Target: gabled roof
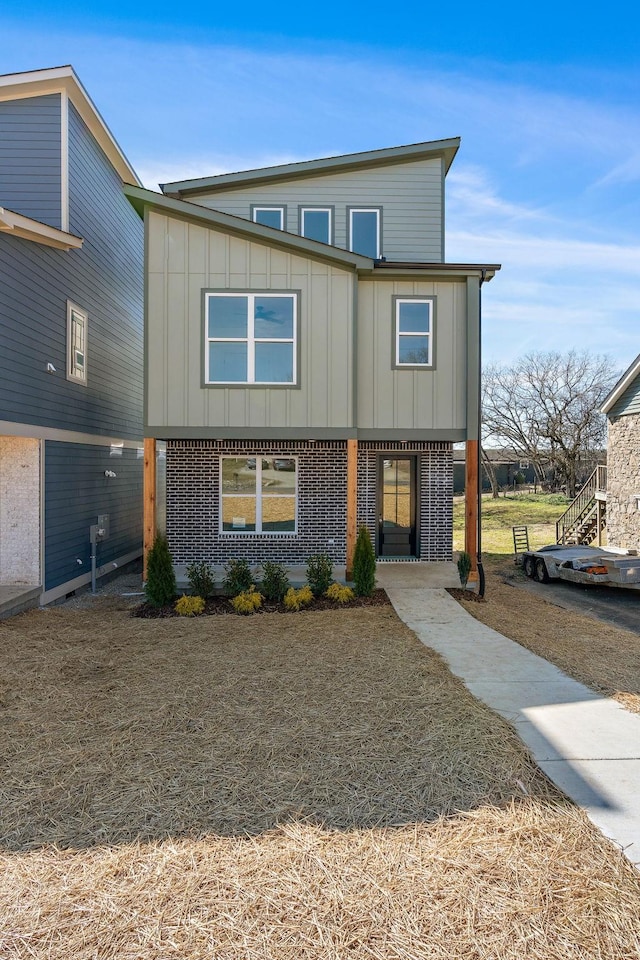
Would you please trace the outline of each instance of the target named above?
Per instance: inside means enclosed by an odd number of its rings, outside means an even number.
[[[92,134],[124,182],[141,183],[136,173],[119,146],[96,107],[70,65],[64,66],[10,74],[0,75],[0,102],[5,101],[58,93],[66,93]]]
[[[622,376],[606,398],[601,406],[601,412],[608,414],[617,401],[620,399],[627,389],[640,373],[640,353]]]
[[[395,147],[318,159],[207,177],[162,184],[160,186],[164,194],[176,197],[249,185],[254,186],[280,180],[288,180],[347,171],[361,168],[382,166],[428,158],[443,157],[446,174],[449,169],[460,144],[460,137],[446,140],[430,141]]]
[[[372,259],[349,251],[260,224],[183,200],[170,197],[139,187],[124,185],[125,194],[140,216],[144,216],[144,208],[149,207],[167,214],[198,222],[206,226],[221,228],[227,232],[260,241],[304,255],[318,257],[356,268],[372,269],[374,264]]]
[[[78,249],[82,247],[83,239],[74,235],[2,207],[0,207],[0,233],[9,233],[22,239],[30,240],[44,245],[63,250]]]

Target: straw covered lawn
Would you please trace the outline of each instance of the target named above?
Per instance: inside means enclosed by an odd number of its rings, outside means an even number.
[[[104,600],[85,608],[60,607],[26,614],[0,624],[0,741],[3,758],[0,785],[0,958],[156,960],[303,960],[320,958],[526,960],[595,957],[628,960],[640,956],[640,884],[629,863],[541,775],[506,724],[470,696],[435,653],[423,647],[388,607],[283,615],[150,621],[130,618],[122,600]]]

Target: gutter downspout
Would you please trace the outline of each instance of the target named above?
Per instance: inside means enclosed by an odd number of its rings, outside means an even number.
[[[478,294],[478,364],[479,368],[478,387],[478,440],[477,455],[478,459],[477,468],[477,558],[478,584],[478,597],[483,598],[485,594],[485,575],[482,560],[482,542],[481,538],[482,526],[482,469],[481,446],[482,412],[482,369],[481,365],[482,355],[482,285],[486,279],[486,270],[482,268]]]

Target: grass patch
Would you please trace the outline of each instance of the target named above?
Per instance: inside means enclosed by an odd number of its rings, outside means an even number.
[[[482,542],[483,552],[502,554],[513,554],[512,526],[528,525],[530,546],[535,549],[556,541],[555,523],[569,504],[569,500],[561,494],[534,494],[525,493],[509,495],[495,499],[488,495],[482,497]],[[464,550],[464,524],[465,510],[464,499],[454,501],[453,514],[453,542],[454,550]]]

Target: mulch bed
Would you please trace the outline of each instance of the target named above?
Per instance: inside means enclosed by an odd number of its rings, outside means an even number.
[[[447,592],[455,599],[458,601],[477,603],[482,603],[486,602],[484,597],[480,597],[475,591],[458,588],[446,588]]]
[[[288,611],[282,603],[265,601],[256,614],[281,613],[301,613],[364,607],[374,607],[391,605],[385,590],[376,588],[370,597],[355,597],[352,601],[342,604],[334,602],[324,597],[317,598],[308,606],[298,611]],[[145,602],[132,611],[130,616],[149,619],[179,617],[174,608],[174,604],[161,607],[155,607]],[[224,596],[214,596],[206,600],[204,611],[198,616],[217,615],[226,615],[243,616],[235,611],[231,605],[229,598]]]

